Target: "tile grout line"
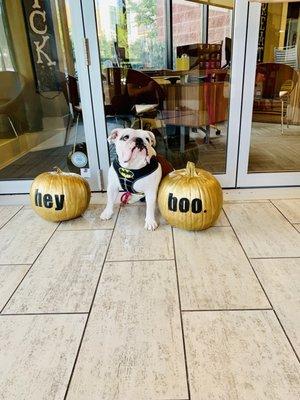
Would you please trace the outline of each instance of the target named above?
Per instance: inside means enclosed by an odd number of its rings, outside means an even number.
[[[251,200],[225,200],[224,199],[223,204],[236,204],[253,203],[267,203],[271,201],[270,199],[258,199],[254,200],[250,199]]]
[[[105,254],[102,265],[96,285],[89,309],[84,327],[82,333],[78,347],[74,361],[70,375],[65,392],[63,399],[64,400],[66,400],[68,395],[69,390],[73,377],[73,376],[79,356],[84,338],[88,323],[94,303],[95,299],[100,283],[106,260],[108,253],[112,240],[116,224],[115,222],[115,224],[113,230],[111,230],[111,233],[110,237]],[[117,211],[116,223],[119,216],[120,213],[120,209]]]
[[[268,200],[271,202],[277,200],[281,201],[288,200],[298,200],[300,199],[300,195],[299,197],[294,197],[288,198],[290,197],[286,198],[269,198]]]
[[[4,311],[6,307],[16,292],[22,283],[33,267],[43,251],[50,241],[56,232],[60,224],[58,224],[55,229],[46,242],[38,254],[27,271],[21,280],[12,293],[9,298],[0,311],[0,315]],[[29,265],[31,264],[23,264],[25,265]],[[10,264],[13,265],[15,264]]]
[[[59,232],[72,232],[89,231],[111,231],[115,228],[104,228],[99,227],[95,228],[85,228],[69,229],[59,229]]]
[[[31,264],[29,263],[25,264],[17,263],[9,264],[11,263],[7,263],[3,264],[0,264],[0,267],[4,267],[19,266],[31,266]]]
[[[297,230],[296,231],[300,233],[300,223],[292,223],[293,227]],[[299,230],[298,231],[297,226],[299,226]]]
[[[185,309],[180,310],[185,313],[200,312],[231,312],[248,311],[269,311],[274,309],[270,308],[255,308],[251,309],[247,308],[243,309],[244,308],[232,308],[228,309]]]
[[[286,257],[249,257],[249,260],[266,260],[271,259],[269,260],[276,259],[299,259],[300,257],[300,256],[292,257],[294,256],[290,256]]]
[[[0,319],[1,317],[12,316],[29,316],[40,315],[38,316],[45,315],[85,315],[89,313],[87,312],[36,312],[37,313],[33,312],[29,313],[6,313],[8,314],[1,313],[0,315]]]
[[[270,202],[280,200],[278,201],[291,200],[298,200],[300,199],[300,195],[299,197],[283,198],[268,198],[250,199],[240,199],[242,200],[234,199],[228,200],[224,199],[224,204],[233,203],[237,203],[235,204],[242,203],[253,203],[253,202],[257,203]],[[225,191],[227,190],[225,189],[224,189]]]
[[[261,288],[267,299],[272,310],[273,310],[273,306],[267,294],[265,289],[262,284],[254,268],[251,263],[250,259],[247,254],[237,234],[230,221],[226,212],[225,210],[224,212],[230,224],[231,228],[232,229],[237,240],[240,245],[243,252],[249,263],[250,267],[252,270]]]
[[[271,199],[270,202],[274,207],[284,218],[293,228],[293,230],[294,228],[296,232],[299,233],[299,232],[293,224],[283,213],[273,202]]]
[[[280,325],[285,336],[290,345],[293,352],[299,362],[300,362],[298,355],[294,347],[281,322],[275,310],[274,309],[273,305],[261,281],[258,276],[258,275],[253,266],[250,259],[247,254],[240,240],[227,215],[225,211],[224,211],[226,216],[237,239],[247,259],[262,289],[277,319],[279,324]]]
[[[189,377],[187,360],[187,356],[185,338],[182,313],[181,300],[179,281],[176,253],[175,246],[174,231],[172,226],[171,228],[172,239],[173,247],[174,260],[176,279],[177,289],[178,295],[179,311],[181,327],[182,339],[183,345],[184,359],[186,375],[186,381],[187,385],[188,397],[189,400],[191,399],[190,388]]]
[[[111,228],[105,228],[100,227],[92,228],[73,228],[72,230],[72,227],[65,229],[63,228],[58,230],[61,232],[68,231],[85,231],[106,230],[111,231],[115,229],[116,221],[117,221],[117,217],[116,218]],[[103,208],[105,208],[105,204],[92,204],[90,203],[88,207],[91,205],[99,206],[103,206]],[[116,212],[117,216],[119,215],[120,206],[118,206]],[[61,221],[63,222],[59,225],[62,227],[64,222],[68,223],[68,221]],[[100,218],[100,214],[99,216],[95,217],[95,219],[96,219]],[[107,221],[103,221],[104,224]],[[115,206],[114,207],[115,209]]]
[[[109,259],[105,261],[108,263],[115,263],[132,262],[141,262],[145,261],[146,262],[159,262],[170,261],[174,261],[174,258],[166,259],[167,258],[155,259],[146,259],[142,258],[144,259],[140,259],[118,260],[113,260]]]
[[[19,210],[14,213],[0,228],[0,230],[8,224],[20,211],[24,209],[24,205],[22,205]]]
[[[299,363],[300,363],[300,359],[298,355],[296,350],[293,345],[284,327],[275,309],[273,309],[273,311],[278,321],[278,322],[282,329],[292,349]]]

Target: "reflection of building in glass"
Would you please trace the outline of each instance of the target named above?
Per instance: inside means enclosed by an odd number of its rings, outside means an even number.
[[[108,60],[115,62],[114,42],[117,42],[115,47],[125,49],[120,53],[125,54],[126,60],[137,68],[166,68],[165,19],[165,0],[132,0],[128,1],[116,0],[108,0],[98,13],[98,29],[101,45],[102,60],[106,65]],[[203,5],[183,0],[174,0],[172,5],[173,29],[173,40],[174,52],[176,47],[187,44],[206,43],[202,27],[203,19]],[[223,54],[225,37],[231,37],[232,10],[209,6],[208,23],[208,43],[223,43]],[[225,64],[223,55],[222,64]]]
[[[210,6],[209,9],[208,33],[208,43],[219,43],[224,40],[225,37],[231,37],[232,23],[232,10],[223,8]]]
[[[12,54],[10,53],[10,49],[8,44],[7,37],[5,30],[5,22],[4,9],[3,9],[0,4],[0,70],[5,71],[10,70],[14,70]]]
[[[173,42],[175,47],[182,45],[202,42],[202,5],[189,2],[182,0],[177,0],[173,2]]]

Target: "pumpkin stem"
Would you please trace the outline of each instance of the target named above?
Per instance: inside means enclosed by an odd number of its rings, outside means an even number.
[[[186,167],[186,171],[187,175],[192,176],[190,177],[195,176],[196,176],[195,164],[192,162],[188,161]]]
[[[63,172],[59,167],[55,166],[54,168],[53,166],[53,170],[58,174],[61,174]]]

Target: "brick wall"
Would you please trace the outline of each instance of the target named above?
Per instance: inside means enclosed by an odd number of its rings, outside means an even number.
[[[184,3],[181,1],[173,1],[173,39],[174,47],[181,45],[196,43],[201,42],[201,31],[202,17],[201,6],[198,4],[188,3]]]
[[[191,3],[181,0],[173,0],[173,37],[174,47],[182,45],[202,42],[202,34],[201,30],[202,18],[202,8],[199,4]],[[208,43],[220,43],[226,36],[231,38],[231,25],[232,11],[211,6],[210,5],[209,10]],[[157,15],[157,23],[159,40],[164,41],[165,31],[164,0],[158,0]]]
[[[220,43],[226,36],[231,38],[231,17],[232,13],[230,10],[222,9],[214,7],[210,7],[209,12],[208,38],[208,42],[211,43],[217,42]]]

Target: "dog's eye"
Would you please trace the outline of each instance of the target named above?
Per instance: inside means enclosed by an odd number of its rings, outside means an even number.
[[[147,142],[150,143],[150,139],[148,138],[146,138]]]
[[[129,139],[129,135],[126,135],[122,137],[122,141],[123,140],[125,141]]]

